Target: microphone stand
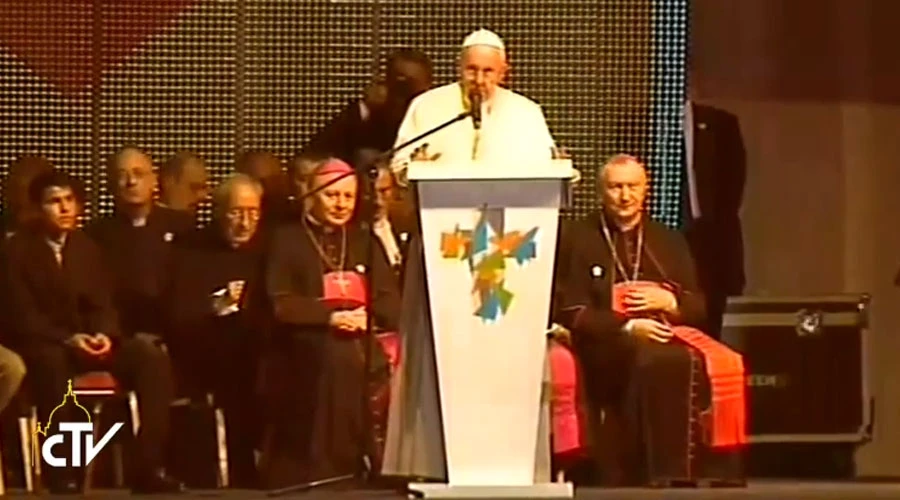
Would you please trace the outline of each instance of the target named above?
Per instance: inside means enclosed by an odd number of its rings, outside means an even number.
[[[372,471],[371,448],[374,443],[369,394],[375,328],[373,304],[374,294],[373,284],[375,277],[373,271],[376,249],[374,229],[376,220],[375,185],[378,175],[378,167],[379,163],[394,156],[398,152],[456,123],[472,116],[472,111],[467,111],[393,148],[378,155],[356,170],[341,175],[303,194],[300,201],[320,192],[345,178],[361,173],[365,173],[363,208],[360,212],[362,222],[366,227],[365,250],[366,268],[366,311],[367,321],[364,335],[364,355],[362,405],[363,419],[362,445],[358,447],[361,456],[358,461],[360,470],[353,474],[340,475],[272,490],[267,493],[267,497],[275,497],[314,490],[314,489],[357,479],[363,484],[378,472]]]

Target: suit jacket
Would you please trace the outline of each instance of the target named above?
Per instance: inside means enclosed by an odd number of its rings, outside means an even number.
[[[392,270],[397,278],[398,288],[401,288],[411,240],[416,233],[417,227],[413,221],[397,217],[390,217],[391,231],[400,253],[400,264],[396,266],[392,266]],[[376,243],[378,248],[386,262],[390,263],[390,257],[387,249],[381,239],[376,237]]]
[[[364,149],[373,149],[379,151],[388,151],[392,146],[400,125],[399,121],[394,122],[383,116],[375,110],[366,120],[362,117],[360,103],[358,99],[350,102],[333,118],[314,135],[303,149],[303,154],[317,154],[337,157],[352,165],[357,162],[357,154]]]
[[[118,317],[113,305],[109,275],[105,268],[101,250],[83,231],[77,230],[68,235],[62,252],[64,261],[59,265],[53,251],[43,235],[33,232],[18,232],[7,241],[4,263],[4,276],[9,310],[16,312],[10,316],[10,322],[17,339],[26,346],[44,342],[63,342],[76,333],[103,333],[112,338],[120,335]]]
[[[745,284],[743,242],[741,223],[739,216],[746,179],[746,153],[737,117],[729,112],[709,106],[692,103],[693,123],[693,156],[692,161],[697,199],[701,216],[686,228],[686,236],[698,268],[700,282],[708,293],[727,295],[740,295]]]

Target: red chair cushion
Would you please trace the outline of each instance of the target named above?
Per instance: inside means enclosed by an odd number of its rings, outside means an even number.
[[[113,391],[118,392],[119,388],[119,383],[116,379],[110,372],[102,371],[90,372],[77,376],[73,378],[73,389],[76,391]]]
[[[576,359],[568,348],[556,342],[551,342],[549,353],[550,370],[552,391],[551,408],[553,454],[557,456],[580,454],[584,448],[584,442],[581,430],[581,420],[578,405],[579,378]]]
[[[384,332],[386,333],[377,334],[376,337],[386,357],[391,368],[391,373],[395,373],[399,366],[401,355],[400,338],[398,333],[394,332]]]

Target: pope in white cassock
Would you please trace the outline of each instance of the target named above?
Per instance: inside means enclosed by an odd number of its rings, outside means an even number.
[[[395,145],[399,145],[467,111],[479,92],[482,103],[481,127],[477,130],[471,118],[460,121],[398,152],[393,158],[392,167],[401,177],[409,161],[464,162],[479,160],[514,166],[525,162],[550,161],[554,156],[555,146],[540,106],[526,97],[499,86],[508,70],[505,45],[498,35],[482,28],[465,38],[460,57],[460,81],[424,92],[413,100],[400,127]],[[402,365],[393,378],[388,426],[381,474],[446,480],[446,470],[431,322],[425,297],[424,260],[420,240],[416,237],[410,250],[404,289],[404,309],[401,319]],[[537,450],[540,458],[539,474],[549,477],[549,450]]]
[[[471,109],[476,93],[481,97],[481,127],[476,130],[473,119],[459,121],[396,153],[393,163],[395,170],[403,168],[410,159],[425,160],[448,161],[452,162],[478,160],[515,164],[517,160],[532,162],[552,158],[554,143],[540,106],[529,98],[499,86],[505,78],[508,68],[505,45],[498,35],[488,30],[478,30],[464,39],[459,63],[460,77],[459,81],[430,90],[416,97],[411,103],[399,129],[395,147]]]

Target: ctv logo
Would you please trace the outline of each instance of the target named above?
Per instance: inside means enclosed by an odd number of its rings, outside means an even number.
[[[49,414],[48,421],[42,429],[39,421],[33,433],[32,448],[33,466],[37,466],[37,448],[40,444],[41,451],[40,456],[47,465],[55,468],[87,466],[106,446],[121,428],[124,423],[118,422],[114,423],[106,433],[98,442],[94,441],[92,418],[91,413],[84,407],[78,403],[72,385],[72,380],[68,380],[68,389],[63,398],[62,402]],[[56,411],[66,406],[70,399],[74,406],[83,411],[87,418],[87,422],[59,422],[59,433],[50,435],[47,434],[53,422],[53,417]],[[60,457],[55,454],[54,449],[57,445],[65,443],[68,438],[71,448],[71,457]],[[38,435],[44,436],[44,441],[41,445]],[[84,451],[84,460],[82,460],[82,447]]]

